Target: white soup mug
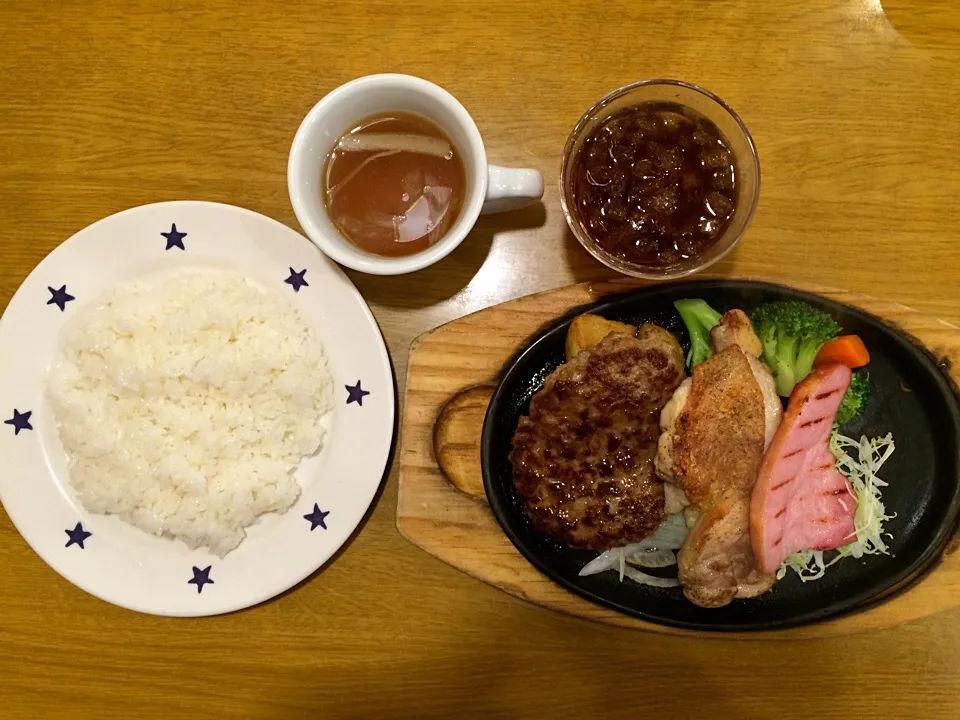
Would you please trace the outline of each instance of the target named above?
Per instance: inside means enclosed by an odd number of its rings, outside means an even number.
[[[495,213],[518,208],[534,203],[543,196],[543,180],[538,170],[507,168],[488,164],[484,144],[476,124],[461,103],[439,86],[417,77],[397,74],[378,74],[358,78],[335,89],[320,100],[305,117],[295,136],[288,161],[288,190],[297,219],[310,239],[327,255],[344,266],[367,273],[384,275],[403,274],[429,266],[446,256],[466,238],[481,213]],[[323,201],[322,175],[326,159],[341,136],[367,116],[387,112],[413,113],[426,118],[441,128],[453,141],[463,160],[466,177],[466,192],[459,218],[441,239],[421,252],[403,257],[386,257],[366,252],[345,239],[330,220]]]

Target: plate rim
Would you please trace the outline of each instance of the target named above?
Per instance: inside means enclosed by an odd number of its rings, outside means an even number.
[[[642,612],[579,586],[551,568],[519,538],[506,519],[512,512],[507,499],[496,490],[491,462],[495,417],[504,401],[507,383],[519,373],[519,366],[544,343],[566,328],[576,316],[586,312],[594,312],[601,315],[612,306],[641,300],[644,296],[701,285],[726,291],[730,286],[805,296],[829,306],[835,306],[881,326],[928,363],[956,426],[960,428],[960,392],[955,381],[943,371],[935,355],[919,341],[884,319],[856,306],[782,283],[738,278],[704,278],[670,281],[614,293],[592,302],[567,309],[563,314],[539,328],[523,342],[502,367],[496,379],[496,385],[484,416],[480,447],[481,471],[486,498],[498,526],[524,558],[548,579],[581,598],[624,615],[657,625],[692,631],[704,631],[723,634],[768,632],[813,625],[860,613],[893,599],[920,583],[941,563],[953,537],[960,532],[960,476],[955,477],[945,522],[940,524],[933,539],[915,561],[880,592],[858,599],[849,607],[840,611],[825,609],[810,611],[798,617],[780,620],[721,625],[715,623],[679,621]],[[960,465],[960,441],[953,448]]]
[[[23,541],[45,564],[64,580],[97,599],[127,610],[160,617],[207,617],[237,612],[259,605],[290,592],[339,557],[349,546],[363,528],[384,488],[397,442],[397,389],[395,373],[381,329],[367,302],[341,267],[321,251],[299,231],[272,217],[248,208],[216,201],[192,199],[182,199],[147,203],[123,209],[100,218],[74,232],[47,252],[22,280],[0,314],[0,332],[11,307],[30,280],[52,256],[67,246],[83,241],[79,236],[87,234],[99,226],[123,216],[161,208],[184,207],[240,215],[262,222],[279,232],[296,235],[306,250],[316,255],[316,262],[338,277],[357,304],[371,330],[377,352],[375,360],[388,384],[384,389],[388,395],[384,417],[391,432],[379,477],[368,496],[363,498],[364,509],[344,538],[328,553],[322,551],[323,560],[306,564],[304,570],[292,573],[290,578],[237,602],[226,599],[217,604],[185,610],[166,610],[155,607],[147,607],[112,597],[97,590],[96,584],[68,576],[48,557],[48,548],[41,549],[32,543],[22,529],[23,517],[19,520],[0,497],[4,510]],[[53,483],[53,472],[46,472]]]

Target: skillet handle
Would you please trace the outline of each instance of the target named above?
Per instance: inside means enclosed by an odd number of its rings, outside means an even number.
[[[481,385],[469,388],[452,397],[442,409],[434,427],[434,452],[439,466],[453,487],[470,496],[486,502],[481,469],[480,440],[485,414],[495,387],[488,385]]]

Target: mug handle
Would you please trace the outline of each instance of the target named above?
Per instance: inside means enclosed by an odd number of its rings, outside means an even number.
[[[492,214],[521,208],[532,204],[540,200],[543,194],[543,178],[538,170],[525,168],[510,168],[494,165],[489,165],[487,191],[480,214]]]

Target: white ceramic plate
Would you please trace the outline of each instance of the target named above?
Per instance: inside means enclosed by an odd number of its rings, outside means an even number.
[[[363,518],[379,487],[389,456],[394,426],[395,396],[392,371],[379,329],[363,299],[338,267],[298,233],[269,218],[241,208],[213,203],[186,201],[146,205],[112,215],[80,231],[49,254],[20,286],[0,321],[0,500],[22,536],[51,567],[77,586],[109,602],[138,611],[170,616],[200,616],[228,612],[263,602],[298,583],[323,565],[349,537]],[[45,399],[45,377],[57,353],[60,329],[75,311],[117,282],[180,266],[210,266],[232,269],[287,296],[317,330],[325,346],[334,381],[334,409],[324,418],[328,431],[322,451],[302,464],[296,476],[303,490],[298,502],[286,514],[263,516],[240,546],[222,558],[169,539],[154,537],[112,516],[87,513],[77,500],[67,477],[67,459]],[[308,283],[295,291],[290,273],[298,273]]]

